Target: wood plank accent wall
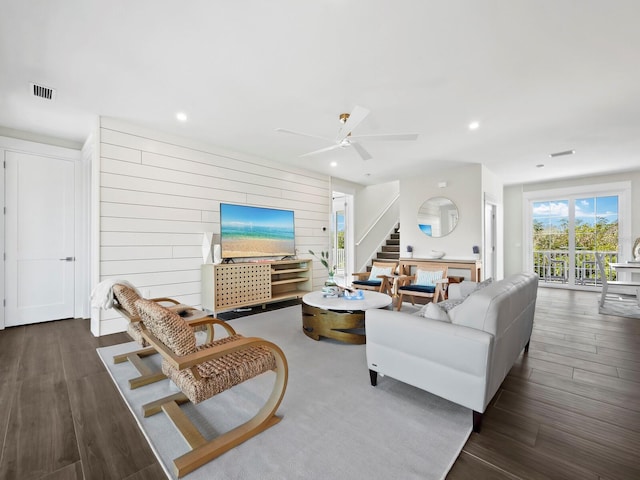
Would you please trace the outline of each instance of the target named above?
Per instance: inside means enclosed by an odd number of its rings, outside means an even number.
[[[102,118],[99,131],[100,179],[100,245],[99,280],[115,278],[128,280],[139,288],[146,297],[170,296],[190,305],[199,306],[201,301],[200,268],[202,261],[201,246],[204,232],[220,233],[219,204],[223,202],[295,210],[296,246],[301,257],[309,257],[306,251],[327,249],[329,245],[329,225],[331,210],[331,186],[330,177],[263,159],[223,150],[187,139],[173,137],[126,124],[114,119]],[[124,330],[126,325],[113,311],[101,311],[98,333],[92,321],[92,330],[97,336]],[[326,273],[318,261],[314,266],[317,288],[323,283]]]

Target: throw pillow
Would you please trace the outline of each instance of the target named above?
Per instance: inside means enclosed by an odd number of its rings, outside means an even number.
[[[434,304],[435,305],[442,310],[448,314],[452,309],[461,304],[464,300],[463,298],[459,298],[457,299],[453,299],[447,300]]]
[[[456,307],[465,300],[462,298],[458,298],[435,303],[431,302],[423,306],[421,310],[417,314],[423,317],[441,321],[451,323],[451,320],[449,316],[449,311]]]
[[[439,308],[437,304],[430,302],[423,306],[422,309],[415,314],[422,317],[444,322],[450,323],[451,321],[447,313],[443,309]]]
[[[385,275],[391,275],[392,271],[393,265],[391,265],[388,267],[382,267],[376,266],[374,265],[371,270],[370,272],[369,281],[378,281],[382,280],[378,278],[378,276]]]
[[[469,281],[465,280],[459,284],[459,290],[460,296],[461,298],[465,298],[478,289],[478,283],[476,282]]]
[[[492,283],[492,279],[491,277],[481,282],[464,281],[459,284],[460,291],[460,295],[463,299],[467,297],[472,293],[486,287]]]
[[[416,278],[415,285],[428,286],[435,286],[435,281],[443,279],[443,271],[422,270],[418,269],[416,273]]]
[[[492,283],[493,281],[492,277],[491,277],[487,279],[486,279],[478,284],[478,289],[480,289],[484,288]]]

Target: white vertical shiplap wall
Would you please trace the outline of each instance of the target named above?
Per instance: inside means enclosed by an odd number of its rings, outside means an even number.
[[[101,118],[99,135],[100,154],[99,229],[99,280],[112,278],[125,279],[137,286],[143,295],[153,297],[168,296],[190,305],[199,306],[201,301],[200,268],[202,261],[203,232],[219,233],[219,203],[224,202],[295,210],[296,244],[300,257],[308,257],[306,251],[327,249],[329,244],[329,223],[331,211],[331,188],[330,177],[234,152],[225,151],[187,139],[170,136],[129,125],[114,119]],[[125,322],[112,311],[102,311],[92,322],[92,333],[101,335],[122,331],[126,328]],[[327,276],[319,262],[314,262],[314,284],[319,287]]]

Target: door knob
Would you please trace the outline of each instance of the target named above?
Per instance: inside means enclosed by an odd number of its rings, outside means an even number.
[[[75,261],[75,257],[67,257],[63,258],[58,259],[61,261],[65,261],[70,262]]]

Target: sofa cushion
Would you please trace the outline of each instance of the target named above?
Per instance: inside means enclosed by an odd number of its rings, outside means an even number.
[[[427,293],[434,293],[436,287],[432,285],[428,286],[424,285],[420,285],[410,284],[412,285],[408,285],[400,287],[399,290],[403,291]]]
[[[478,290],[487,286],[493,282],[492,277],[481,282],[474,282],[467,280],[465,280],[459,283],[450,283],[448,287],[448,298],[465,298],[474,292]]]
[[[381,284],[381,280],[371,281],[373,280],[355,280],[351,283],[357,285],[364,285],[368,286],[379,287]]]
[[[489,285],[493,282],[493,278],[489,278],[481,282],[464,281],[460,283],[460,295],[465,298],[474,292],[483,288]]]
[[[484,281],[486,287],[478,289],[469,295],[460,305],[449,312],[452,323],[485,331],[494,335],[502,328],[497,322],[498,320],[508,322],[511,315],[507,312],[514,309],[514,314],[521,309],[521,299],[522,291],[528,281],[528,275],[518,274],[497,282]]]

